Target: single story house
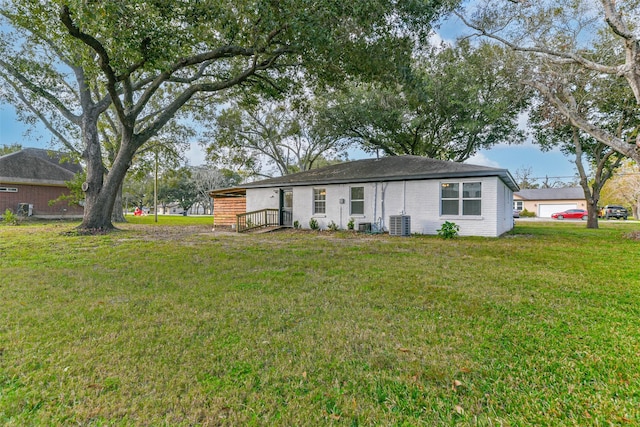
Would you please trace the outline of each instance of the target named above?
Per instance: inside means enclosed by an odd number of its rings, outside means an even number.
[[[322,230],[334,225],[345,230],[351,220],[357,229],[370,229],[399,234],[436,234],[446,220],[460,226],[459,234],[497,237],[513,228],[512,208],[513,192],[520,189],[508,170],[438,160],[416,156],[392,156],[378,159],[368,159],[342,163],[289,175],[244,184],[235,188],[216,190],[209,193],[214,199],[214,218],[218,216],[219,199],[233,201],[239,207],[238,198],[245,198],[245,208],[247,212],[266,210],[276,211],[280,225],[289,226],[297,224],[303,228],[309,228],[313,220]]]
[[[534,213],[537,217],[544,218],[550,218],[553,213],[560,212],[570,209],[587,209],[587,204],[582,187],[567,187],[564,188],[524,189],[514,193],[513,209],[519,211],[526,210]]]
[[[34,148],[27,148],[0,157],[0,215],[8,209],[19,215],[25,216],[50,217],[81,217],[83,213],[83,207],[76,204],[69,205],[68,201],[64,200],[50,205],[49,202],[70,194],[65,182],[73,180],[75,174],[82,171],[81,166],[64,160],[64,156],[60,153]]]

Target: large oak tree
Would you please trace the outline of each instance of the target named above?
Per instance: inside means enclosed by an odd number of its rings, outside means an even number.
[[[265,92],[282,91],[301,74],[311,81],[332,84],[353,73],[368,80],[394,71],[396,65],[406,63],[416,37],[426,38],[432,20],[449,5],[447,1],[435,0],[400,2],[389,0],[354,0],[347,2],[294,0],[283,2],[212,0],[208,1],[132,0],[125,2],[89,2],[82,0],[17,0],[1,2],[0,11],[6,31],[0,45],[0,76],[5,86],[16,90],[5,96],[29,115],[42,120],[57,138],[80,141],[87,177],[84,187],[86,200],[84,217],[80,229],[112,229],[111,216],[116,195],[136,153],[180,113],[195,103],[221,103],[237,91],[255,90]],[[100,117],[110,108],[114,109],[119,141],[111,167],[105,171],[99,128]]]
[[[525,138],[518,126],[518,116],[528,104],[527,92],[518,81],[518,70],[501,47],[484,43],[475,47],[465,40],[454,46],[424,47],[422,55],[416,56],[411,67],[406,69],[399,79],[383,83],[356,84],[348,91],[339,95],[324,113],[327,125],[336,136],[360,145],[364,150],[389,155],[415,155],[461,162],[466,160],[482,149],[486,149],[498,143],[519,143]]]

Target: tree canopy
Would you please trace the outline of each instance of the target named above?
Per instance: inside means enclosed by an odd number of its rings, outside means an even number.
[[[347,2],[294,0],[285,2],[235,1],[211,1],[134,0],[123,2],[87,2],[83,0],[5,0],[0,5],[4,35],[0,44],[0,79],[13,90],[3,92],[6,99],[19,107],[21,113],[41,120],[60,141],[78,141],[87,172],[85,213],[80,229],[110,229],[115,197],[137,151],[187,108],[196,104],[220,104],[237,92],[249,90],[269,94],[285,91],[300,74],[307,80],[326,85],[337,84],[350,74],[371,81],[395,72],[398,65],[406,63],[416,40],[427,38],[432,20],[451,5],[449,1],[431,0],[400,2],[389,0],[355,0]],[[105,172],[98,122],[108,108],[112,108],[119,138],[113,163]]]
[[[308,170],[319,165],[324,160],[334,161],[344,154],[350,142],[341,136],[332,134],[322,119],[323,99],[319,97],[310,102],[262,102],[257,105],[246,105],[236,103],[220,112],[211,123],[211,130],[203,144],[207,150],[208,158],[214,162],[243,172],[250,176],[264,176],[281,175]]]
[[[365,84],[354,84],[346,94],[339,95],[333,105],[326,110],[325,119],[335,135],[359,144],[367,151],[380,151],[386,155],[420,155],[443,160],[464,161],[481,149],[490,147],[498,143],[517,143],[523,140],[524,134],[518,127],[518,117],[528,103],[527,93],[518,82],[519,71],[510,60],[509,53],[497,46],[484,43],[474,48],[467,40],[455,46],[440,46],[422,50],[428,52],[416,58],[410,69],[405,69],[401,77],[394,82]]]

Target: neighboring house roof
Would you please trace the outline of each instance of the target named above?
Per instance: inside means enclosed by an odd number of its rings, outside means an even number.
[[[524,189],[514,193],[514,196],[519,197],[524,200],[585,200],[584,190],[580,187],[566,187],[564,188],[555,188],[533,189]]]
[[[22,150],[2,156],[0,156],[0,183],[7,183],[37,184],[46,185],[64,185],[66,181],[72,180],[75,174],[83,170],[81,166],[67,161],[62,161],[65,155],[61,153],[48,150],[33,148],[27,148]]]
[[[245,184],[233,189],[212,190],[211,194],[221,193],[250,188],[256,188],[349,183],[396,181],[430,179],[469,178],[495,176],[500,178],[512,191],[520,190],[508,170],[439,160],[417,156],[391,156],[378,159],[367,159],[337,164],[302,172]]]

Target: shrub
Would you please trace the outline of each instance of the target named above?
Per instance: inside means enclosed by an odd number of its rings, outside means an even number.
[[[19,221],[18,216],[13,213],[10,209],[6,209],[3,215],[3,222],[7,225],[18,225]]]
[[[442,224],[442,225],[440,229],[437,230],[438,236],[439,236],[445,239],[448,239],[456,237],[458,235],[459,227],[458,225],[452,222],[446,221]]]
[[[355,226],[355,222],[354,218],[350,218],[347,224],[347,229],[350,230],[354,230]]]
[[[293,227],[296,229],[299,229],[300,228],[300,224],[298,220],[295,220],[293,223]]]
[[[339,226],[333,221],[331,221],[328,225],[328,229],[332,231],[337,231],[339,230]]]
[[[309,225],[312,230],[319,230],[320,227],[319,226],[318,222],[315,218],[311,218],[310,222],[309,220]]]
[[[537,215],[533,212],[531,212],[526,209],[523,209],[520,213],[520,217],[534,217]]]

